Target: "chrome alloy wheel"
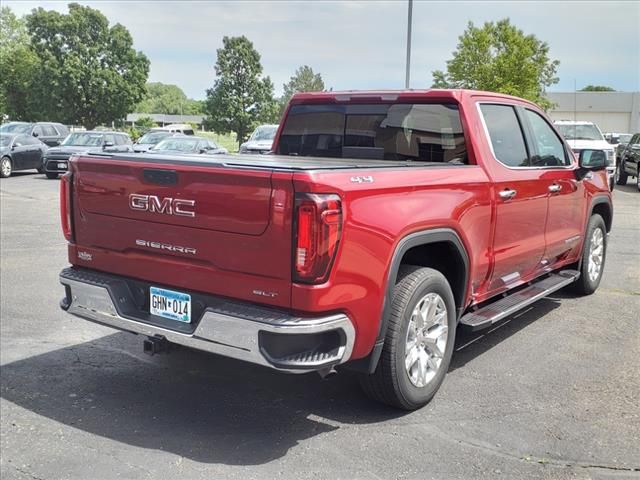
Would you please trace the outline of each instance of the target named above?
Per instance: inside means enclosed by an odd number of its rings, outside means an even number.
[[[3,176],[5,178],[10,176],[12,171],[12,167],[10,159],[8,157],[4,157],[1,161],[0,166],[0,170],[2,174],[2,178]]]
[[[436,376],[443,359],[446,350],[448,337],[448,315],[444,300],[441,296],[435,293],[429,293],[418,301],[411,315],[407,331],[405,350],[405,369],[412,384],[417,387],[424,387]]]
[[[594,283],[598,278],[601,271],[604,258],[604,236],[603,231],[599,228],[595,228],[592,233],[589,250],[588,265],[589,280]]]

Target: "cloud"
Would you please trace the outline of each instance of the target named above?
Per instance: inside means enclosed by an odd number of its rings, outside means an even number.
[[[170,1],[145,2],[144,1],[80,2],[101,10],[111,21],[125,25],[132,34],[136,48],[145,52],[152,63],[150,80],[177,84],[191,97],[202,99],[213,82],[215,57],[224,35],[247,35],[261,54],[265,74],[270,76],[279,92],[298,66],[306,64],[322,74],[326,84],[336,89],[398,88],[404,87],[407,7],[404,1],[335,2],[261,1],[220,2]],[[561,83],[553,89],[571,90],[575,78],[578,84],[603,83],[619,90],[640,90],[640,2],[432,2],[414,1],[411,87],[422,88],[431,85],[431,71],[444,68],[469,20],[479,25],[507,17],[527,34],[532,33],[549,44],[552,57],[560,60]],[[66,12],[65,2],[34,2],[5,0],[4,4],[20,14],[28,13],[35,5]]]

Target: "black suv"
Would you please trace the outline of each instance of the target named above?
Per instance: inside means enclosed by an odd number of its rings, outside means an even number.
[[[0,133],[24,134],[33,136],[49,146],[58,146],[66,137],[69,133],[69,129],[63,124],[51,122],[38,122],[34,123],[20,122],[11,122],[0,126]]]
[[[43,168],[48,179],[56,179],[60,173],[65,173],[68,168],[68,161],[71,155],[84,153],[109,152],[133,152],[132,143],[130,137],[126,134],[121,132],[101,131],[81,131],[71,133],[62,143],[61,145],[50,149],[45,153],[43,160]]]
[[[640,192],[640,133],[636,133],[632,137],[628,144],[626,146],[618,160],[615,178],[618,185],[626,185],[629,176],[635,177],[638,189]]]

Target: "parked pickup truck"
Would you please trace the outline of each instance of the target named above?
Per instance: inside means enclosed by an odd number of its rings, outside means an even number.
[[[449,368],[457,328],[482,329],[570,283],[580,295],[595,292],[602,275],[613,212],[604,151],[583,149],[578,160],[562,137],[536,105],[514,97],[464,90],[309,93],[294,95],[282,119],[273,146],[274,156],[176,156],[96,153],[75,155],[61,184],[61,219],[71,265],[59,274],[66,291],[60,307],[81,318],[144,336],[144,349],[150,353],[162,352],[175,343],[292,373],[315,371],[325,375],[345,367],[359,372],[364,391],[373,398],[399,408],[416,409],[431,400]]]

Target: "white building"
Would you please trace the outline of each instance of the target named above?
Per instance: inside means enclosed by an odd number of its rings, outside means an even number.
[[[553,110],[548,112],[550,117],[554,120],[574,120],[591,121],[597,124],[603,132],[634,133],[640,132],[640,92],[547,92],[547,98],[556,105]]]

